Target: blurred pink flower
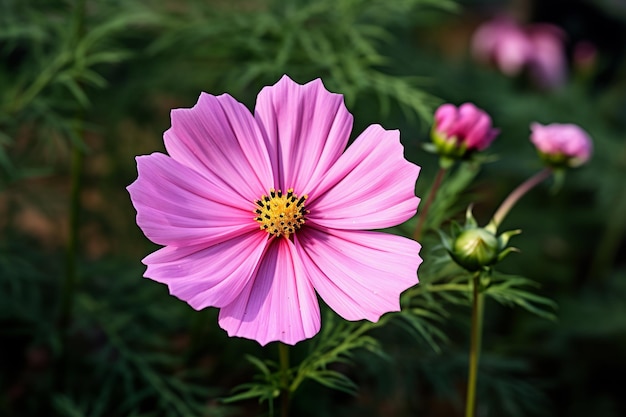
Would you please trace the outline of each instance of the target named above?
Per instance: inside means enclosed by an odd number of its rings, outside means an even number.
[[[488,148],[499,132],[499,130],[492,127],[492,121],[488,114],[471,103],[465,103],[458,107],[448,103],[439,107],[434,114],[435,121],[432,136],[437,152],[442,156],[455,159],[464,157],[474,151],[481,151]]]
[[[581,128],[574,124],[560,124],[556,123],[547,125],[542,125],[538,123],[532,123],[530,140],[535,145],[543,159],[550,165],[556,168],[566,166],[571,167],[575,167],[585,163],[590,158],[592,151],[592,144],[591,139],[587,133]]]
[[[477,60],[495,65],[501,72],[508,76],[516,76],[527,70],[531,78],[540,87],[548,89],[559,87],[565,82],[567,73],[566,60],[564,49],[564,32],[556,26],[542,23],[523,26],[510,18],[501,16],[485,23],[478,28],[472,38],[471,45],[472,51]]]
[[[476,58],[480,61],[494,64],[503,74],[510,76],[515,76],[521,73],[521,72],[528,62],[533,53],[533,47],[531,42],[524,30],[519,24],[512,19],[505,17],[498,17],[481,25],[475,32],[471,42],[472,50]]]
[[[556,26],[549,24],[534,24],[527,27],[528,36],[532,45],[532,54],[530,55],[527,63],[531,78],[541,87],[547,89],[552,89],[561,86],[565,83],[567,76],[567,62],[564,49],[564,32]]]
[[[376,321],[386,312],[399,310],[399,294],[417,283],[420,244],[407,238],[368,230],[392,227],[414,216],[419,201],[413,191],[420,168],[404,159],[398,130],[388,131],[377,125],[369,126],[344,153],[352,128],[352,115],[347,111],[341,95],[328,92],[319,79],[301,86],[285,75],[276,85],[264,88],[258,96],[254,115],[229,95],[214,96],[203,92],[194,108],[172,110],[172,127],[163,134],[167,155],[159,153],[137,157],[138,179],[127,188],[137,212],[137,223],[150,240],[165,247],[145,257],[146,277],[168,285],[171,294],[189,303],[195,310],[211,306],[220,308],[219,323],[230,335],[257,340],[262,346],[273,340],[292,344],[315,335],[320,330],[320,311],[316,293],[344,319]]]

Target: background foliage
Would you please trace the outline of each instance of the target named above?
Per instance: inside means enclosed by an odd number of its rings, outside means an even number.
[[[530,121],[579,123],[594,138],[595,154],[588,166],[570,173],[556,195],[547,184],[527,195],[506,220],[503,227],[524,229],[513,242],[523,253],[509,256],[500,269],[541,284],[533,292],[557,301],[556,322],[488,299],[479,386],[480,416],[626,416],[622,390],[626,383],[626,185],[626,84],[625,71],[626,5],[618,1],[553,0],[545,1],[321,0],[158,1],[154,0],[0,0],[0,379],[0,416],[262,416],[275,395],[276,347],[262,350],[255,342],[227,338],[216,324],[216,309],[197,312],[167,294],[164,286],[142,278],[141,258],[154,249],[137,228],[125,188],[137,176],[133,156],[163,150],[161,134],[169,125],[169,109],[192,106],[200,92],[229,93],[252,108],[257,91],[287,73],[301,83],[321,76],[328,90],[342,93],[355,117],[355,134],[371,123],[400,129],[407,158],[423,167],[416,193],[425,196],[437,168],[436,158],[419,149],[428,139],[432,111],[438,103],[472,101],[489,112],[502,133],[494,145],[495,160],[480,167],[465,165],[451,173],[427,221],[432,230],[444,225],[450,217],[462,218],[465,207],[473,200],[475,217],[484,224],[507,192],[541,167],[528,140]],[[460,416],[467,360],[468,287],[442,254],[435,232],[423,238],[421,284],[403,295],[403,313],[386,316],[379,324],[345,323],[326,311],[322,334],[296,346],[291,356],[300,386],[293,399],[294,416]],[[510,79],[472,61],[467,46],[475,25],[505,9],[527,20],[557,23],[566,31],[571,78],[557,91],[538,91],[523,78]],[[571,57],[579,40],[592,40],[599,52],[593,68],[582,71]],[[523,294],[494,286],[500,301],[525,299]],[[415,224],[412,220],[393,232],[410,235]],[[251,398],[230,404],[222,399]]]

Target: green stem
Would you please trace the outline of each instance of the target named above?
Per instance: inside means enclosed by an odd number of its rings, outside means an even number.
[[[78,249],[78,237],[80,206],[80,196],[83,162],[83,150],[79,141],[73,141],[71,157],[71,188],[69,206],[69,233],[66,254],[66,271],[62,287],[58,323],[60,335],[61,351],[56,377],[59,384],[64,385],[63,377],[68,359],[67,346],[68,331],[73,311],[77,280],[76,262]],[[72,41],[74,45],[78,43],[84,31],[85,0],[76,0],[72,25]],[[82,110],[75,118],[74,132],[77,138],[83,138],[83,117]]]
[[[426,284],[425,286],[428,292],[441,292],[454,291],[463,292],[467,290],[467,284]]]
[[[424,206],[419,215],[418,220],[413,236],[414,240],[418,241],[421,237],[423,227],[430,207],[445,176],[447,169],[442,167],[440,167],[436,175],[426,200]]]
[[[471,322],[471,331],[467,387],[465,417],[474,417],[476,409],[476,394],[478,367],[480,355],[481,347],[482,323],[483,319],[484,302],[483,295],[480,289],[480,272],[474,274],[473,279],[473,296]]]
[[[83,151],[78,143],[72,142],[71,181],[71,190],[69,206],[69,233],[66,257],[66,273],[61,296],[60,319],[61,328],[65,328],[70,319],[76,283],[76,257],[78,246],[78,236],[80,201],[80,192],[83,161]],[[74,14],[72,22],[72,44],[77,45],[84,31],[85,0],[77,0],[75,5]],[[78,138],[82,137],[82,122],[83,116],[81,114],[76,117],[74,130]]]
[[[289,346],[279,341],[279,359],[281,378],[281,417],[288,417],[289,412],[290,390],[289,363]]]
[[[83,151],[77,146],[73,144],[72,154],[71,177],[71,188],[69,214],[69,231],[68,244],[66,252],[66,272],[62,290],[61,298],[60,317],[59,322],[62,330],[68,325],[72,312],[73,301],[77,279],[76,266],[76,262],[78,246],[78,234],[79,222],[80,200],[81,177],[83,162]]]
[[[502,203],[495,213],[490,223],[497,229],[510,210],[517,202],[520,198],[537,185],[552,175],[552,171],[549,167],[544,169],[528,179],[517,187]]]

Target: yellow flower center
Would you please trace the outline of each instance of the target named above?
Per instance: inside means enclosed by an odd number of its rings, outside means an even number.
[[[287,194],[283,195],[281,190],[270,189],[269,195],[263,195],[261,199],[256,201],[257,207],[255,211],[257,216],[255,219],[260,225],[260,230],[265,230],[271,235],[278,237],[283,236],[287,238],[302,226],[305,222],[304,216],[310,212],[305,209],[304,205],[307,195],[300,197],[294,194],[293,189],[287,190]]]

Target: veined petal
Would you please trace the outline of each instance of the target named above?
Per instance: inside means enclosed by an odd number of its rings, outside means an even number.
[[[189,303],[194,309],[199,310],[208,306],[222,307],[231,303],[240,293],[253,276],[268,242],[267,234],[260,231],[255,231],[209,247],[200,246],[176,247],[169,246],[161,249],[144,258],[143,263],[148,266],[144,276],[159,282],[167,284],[171,294]]]
[[[163,245],[187,246],[201,243],[207,246],[215,244],[258,228],[258,224],[254,221],[253,204],[246,201],[232,190],[227,189],[219,189],[207,178],[163,154],[155,153],[150,155],[137,157],[138,179],[127,187],[134,206],[137,211],[137,223],[147,237],[155,243]]]
[[[404,159],[402,145],[400,144],[398,131],[388,131],[377,125],[372,125],[365,130],[346,151],[329,171],[319,185],[310,191],[307,209],[311,211],[306,220],[325,227],[344,229],[375,229],[393,226],[405,221],[415,214],[419,200],[414,194],[415,184],[420,168]]]
[[[315,335],[320,329],[320,314],[318,302],[313,287],[306,277],[306,273],[292,243],[287,239],[279,238],[272,241],[262,259],[255,276],[232,303],[222,308],[219,315],[219,325],[228,332],[229,336],[237,336],[256,340],[262,345],[276,340],[291,345]]]
[[[303,233],[298,233],[295,238],[295,245],[310,280],[318,294],[334,311],[347,320],[356,320],[365,319],[375,322],[386,312],[400,310],[399,298],[400,293],[418,283],[416,272],[421,260],[419,256],[420,244],[407,238],[383,233],[362,231],[318,230],[310,228]]]
[[[252,202],[274,185],[273,180],[272,169],[261,131],[249,110],[226,93],[218,97],[202,92],[196,105],[189,109],[176,109],[171,112],[172,127],[164,133],[164,140],[167,151],[175,159],[201,173],[205,173],[230,186],[248,200]]]
[[[488,147],[490,144],[489,140],[491,137],[489,133],[492,124],[491,119],[486,113],[479,113],[474,120],[474,124],[467,129],[466,142],[468,149],[475,149],[481,151]]]
[[[304,85],[299,85],[284,75],[275,86],[265,88],[259,93],[255,110],[255,118],[263,128],[275,176],[274,181],[280,189],[294,188],[297,193],[306,193],[311,186],[316,183],[335,162],[345,149],[351,132],[353,119],[344,104],[342,95],[330,93],[324,88],[322,81],[318,79]]]

